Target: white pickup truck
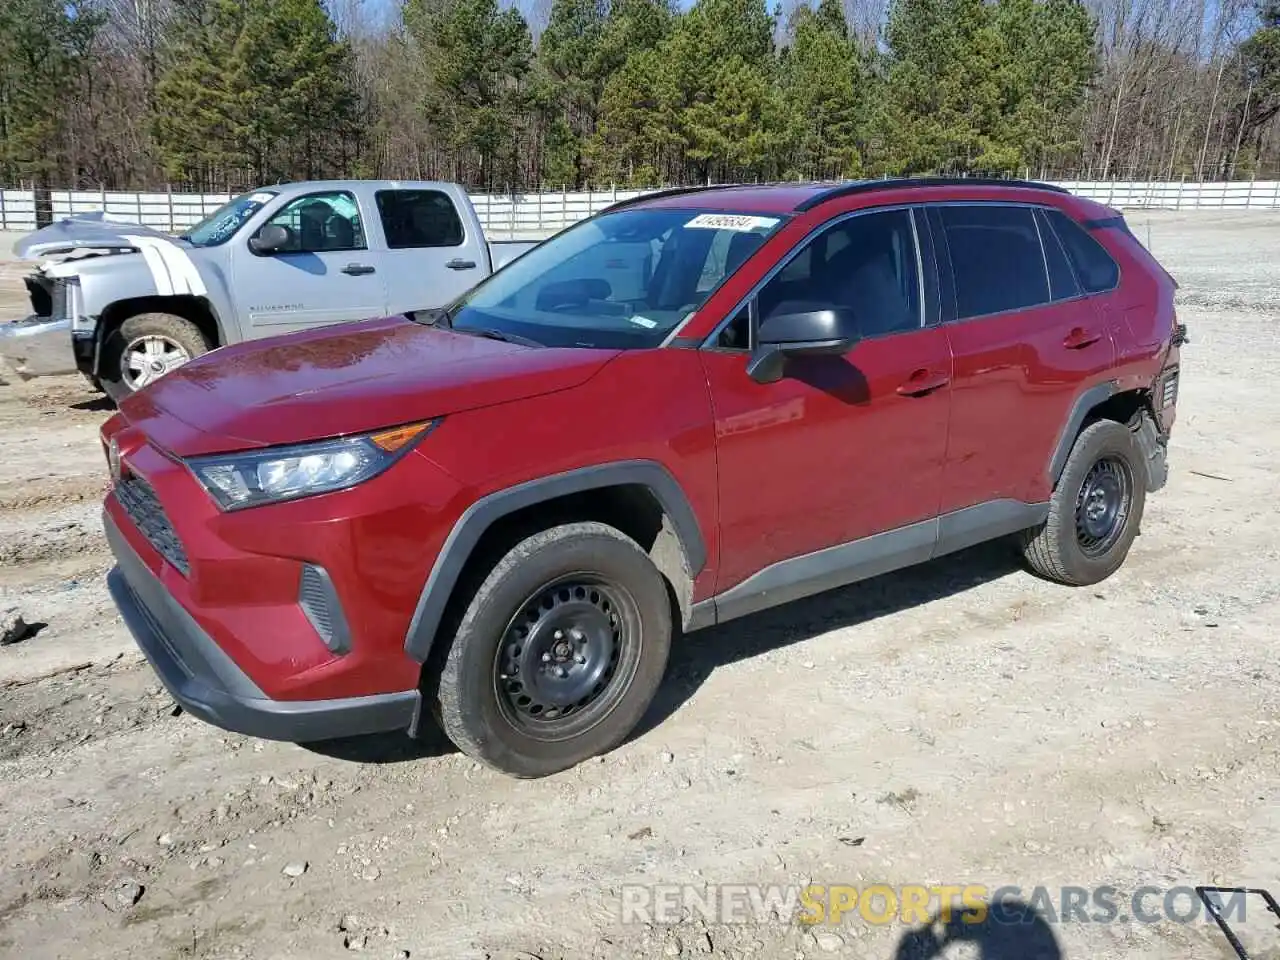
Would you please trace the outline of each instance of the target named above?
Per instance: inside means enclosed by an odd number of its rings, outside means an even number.
[[[97,214],[60,220],[21,239],[13,249],[20,258],[40,261],[27,281],[34,315],[0,326],[0,355],[22,378],[79,371],[117,401],[195,356],[224,345],[321,325],[442,307],[533,245],[536,241],[488,242],[465,190],[452,183],[353,180],[300,182],[266,187],[238,196],[179,237]]]

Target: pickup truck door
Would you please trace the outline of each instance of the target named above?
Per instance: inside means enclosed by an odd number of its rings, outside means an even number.
[[[232,293],[236,309],[246,328],[246,340],[327,324],[377,317],[388,313],[381,252],[369,240],[366,212],[353,192],[348,190],[319,190],[287,200],[249,239],[254,239],[266,225],[280,225],[290,233],[287,247],[271,253],[256,252],[251,243],[238,240],[232,258]]]
[[[371,225],[385,249],[382,255],[390,314],[444,306],[488,276],[491,271],[490,252],[471,203],[463,190],[454,184],[429,183],[373,190],[372,205],[377,211],[377,224]]]

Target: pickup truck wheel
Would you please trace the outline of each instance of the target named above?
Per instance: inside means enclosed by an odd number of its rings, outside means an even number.
[[[1042,576],[1069,585],[1081,586],[1096,583],[1112,575],[1122,564],[1138,531],[1144,507],[1147,481],[1145,460],[1128,426],[1103,419],[1087,427],[1076,440],[1050,502],[1049,516],[1044,524],[1023,533],[1023,554],[1033,570]]]
[[[666,582],[639,545],[616,529],[593,521],[557,526],[523,539],[498,562],[469,600],[437,682],[438,717],[446,734],[465,754],[508,774],[526,778],[550,775],[615,748],[637,725],[656,693],[666,667],[672,629],[671,611]]]
[[[211,350],[211,345],[195,324],[185,318],[165,313],[144,313],[129,318],[108,334],[104,340],[99,371],[99,376],[104,392],[117,404],[128,396],[191,359]]]

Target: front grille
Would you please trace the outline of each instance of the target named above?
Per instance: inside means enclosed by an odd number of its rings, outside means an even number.
[[[1161,397],[1161,408],[1173,406],[1177,399],[1179,375],[1179,368],[1175,366],[1165,370],[1162,376]]]
[[[189,574],[189,563],[183,546],[165,513],[153,488],[143,477],[130,473],[115,486],[115,496],[133,523],[161,555],[185,576]]]

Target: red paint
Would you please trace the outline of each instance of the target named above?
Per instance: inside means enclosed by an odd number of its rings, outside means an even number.
[[[761,385],[746,376],[746,354],[673,347],[631,351],[528,348],[387,318],[236,345],[193,361],[128,400],[103,428],[103,443],[118,434],[126,466],[149,478],[186,549],[192,568],[186,579],[159,557],[109,494],[105,505],[133,547],[192,616],[269,696],[282,700],[345,697],[413,688],[421,667],[404,653],[405,636],[419,593],[446,537],[467,508],[490,491],[583,466],[632,459],[657,460],[677,479],[696,515],[707,547],[707,564],[695,582],[695,601],[727,589],[771,563],[999,497],[1043,501],[1051,488],[1045,470],[1076,396],[1108,379],[1127,389],[1149,388],[1160,371],[1173,326],[1173,283],[1135,239],[1115,227],[1094,232],[1121,265],[1122,285],[1111,294],[860,342],[846,357],[796,360],[780,382]],[[197,454],[297,442],[436,418],[445,418],[434,432],[384,474],[349,490],[231,513],[221,512],[179,459]],[[869,207],[957,199],[1015,200],[1057,206],[1079,221],[1115,215],[1097,204],[1049,191],[980,186],[899,188],[846,196],[794,215],[679,331],[683,343],[704,339],[798,241],[838,214]],[[296,606],[301,563],[316,562],[329,571],[351,624],[353,652],[336,658],[320,642]],[[653,205],[757,213],[791,213],[819,187],[730,188],[650,201]]]

